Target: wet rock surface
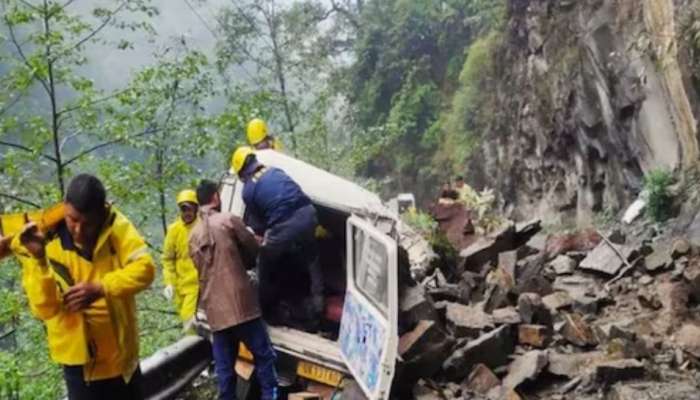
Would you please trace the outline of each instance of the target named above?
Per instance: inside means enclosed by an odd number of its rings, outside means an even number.
[[[416,394],[451,399],[594,399],[598,400],[664,398],[699,398],[700,356],[700,260],[683,238],[668,238],[648,244],[648,236],[625,232],[593,234],[584,231],[556,239],[531,239],[505,246],[497,238],[472,242],[479,245],[476,253],[487,254],[477,268],[469,262],[465,271],[450,278],[440,275],[431,280],[431,287],[416,304],[431,305],[435,311],[423,310],[424,316],[438,317],[421,321],[402,340],[402,356],[408,365],[422,353],[429,352],[432,357],[420,367],[426,373],[404,383]],[[511,226],[495,235],[517,237],[517,230]],[[649,268],[656,253],[661,254],[659,268]],[[457,287],[469,287],[469,296],[457,295]],[[429,385],[417,383],[420,378],[428,379]],[[679,264],[683,266],[683,273],[674,273]],[[436,344],[450,342],[449,349]]]

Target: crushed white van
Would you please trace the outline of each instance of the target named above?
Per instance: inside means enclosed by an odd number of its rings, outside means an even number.
[[[285,327],[270,327],[271,339],[280,356],[289,359],[280,368],[291,365],[297,377],[331,386],[339,386],[349,377],[357,382],[368,399],[388,399],[397,357],[398,346],[399,268],[410,268],[413,272],[427,269],[434,255],[427,242],[400,221],[398,214],[385,205],[377,195],[352,182],[282,153],[270,149],[256,152],[259,161],[266,166],[282,169],[297,182],[312,201],[317,209],[320,223],[334,238],[325,243],[320,243],[322,264],[327,287],[336,292],[336,305],[339,328],[336,340]],[[236,176],[228,175],[223,179],[221,192],[222,210],[243,217],[245,210],[242,194],[243,184]],[[399,252],[405,250],[410,265],[399,266]],[[239,357],[250,360],[250,355],[244,350]]]

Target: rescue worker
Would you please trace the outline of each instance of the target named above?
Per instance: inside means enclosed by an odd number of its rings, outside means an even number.
[[[196,269],[190,257],[188,245],[189,235],[196,222],[198,209],[197,196],[195,190],[183,190],[176,196],[176,202],[180,212],[179,218],[168,227],[164,242],[162,259],[164,284],[165,282],[164,295],[168,300],[174,301],[177,311],[186,331],[192,328],[197,305],[198,285],[198,277]]]
[[[65,195],[65,217],[52,234],[46,235],[33,222],[26,225],[22,233],[13,239],[12,248],[22,265],[22,282],[32,314],[45,323],[49,350],[52,359],[62,366],[69,400],[142,399],[135,297],[152,283],[155,275],[155,265],[141,236],[125,216],[106,202],[106,191],[98,178],[82,173],[71,180]]]
[[[257,150],[272,149],[278,151],[282,151],[282,145],[279,140],[268,133],[268,128],[266,122],[258,117],[248,122],[246,131],[248,144]]]
[[[257,233],[263,236],[258,262],[259,295],[263,314],[270,324],[276,324],[285,322],[286,317],[280,314],[278,291],[287,283],[278,277],[289,275],[290,269],[295,264],[304,268],[301,272],[308,277],[310,297],[304,304],[302,328],[312,332],[317,329],[324,306],[322,274],[319,261],[319,253],[315,237],[318,224],[316,211],[310,200],[295,181],[282,170],[265,166],[258,162],[253,150],[249,147],[243,146],[236,149],[232,158],[232,173],[236,173],[244,183],[242,196],[246,207],[246,223]]]
[[[199,302],[205,313],[214,338],[212,344],[220,400],[232,400],[236,398],[236,382],[235,365],[240,341],[253,353],[256,374],[262,390],[262,400],[277,399],[277,376],[275,368],[276,356],[265,325],[261,318],[260,308],[254,288],[246,272],[246,263],[253,267],[258,248],[257,240],[247,229],[241,219],[231,214],[221,212],[221,203],[216,182],[203,180],[197,188],[197,195],[200,206],[200,221],[192,230],[189,242],[190,253],[199,273],[201,284]]]

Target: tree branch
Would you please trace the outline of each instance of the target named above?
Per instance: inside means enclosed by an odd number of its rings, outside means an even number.
[[[23,50],[16,37],[14,29],[12,24],[8,20],[5,16],[5,23],[8,27],[9,32],[11,41],[16,49],[22,61],[32,74],[32,76],[40,82],[48,94],[50,91],[48,84],[44,79],[40,77],[34,72],[34,68],[32,66],[29,62]]]
[[[14,328],[6,332],[1,335],[0,336],[0,341],[1,341],[14,334],[15,334],[16,330],[16,328]]]
[[[79,131],[70,135],[65,136],[61,141],[60,145],[58,146],[62,153],[64,148],[68,141],[78,136],[83,132],[81,131]]]
[[[68,0],[67,2],[62,5],[60,9],[63,10],[64,10],[74,2],[76,0]]]
[[[330,0],[331,4],[331,9],[336,12],[344,16],[348,21],[354,28],[359,29],[359,23],[356,18],[349,9],[345,8],[341,6],[334,0]]]
[[[62,52],[61,56],[81,46],[85,43],[93,38],[100,32],[112,21],[113,17],[123,9],[128,3],[128,1],[123,1],[114,11],[110,12],[103,22],[95,29],[82,39],[78,41],[75,45],[71,46]],[[61,55],[56,55],[58,57]]]
[[[22,94],[15,96],[13,99],[0,109],[0,117],[1,117],[15,105],[16,105],[23,96],[23,94]]]
[[[32,149],[28,147],[18,144],[4,141],[0,140],[0,145],[1,145],[18,149],[31,153],[35,153],[36,152]],[[45,158],[53,162],[57,161],[54,157],[46,154],[39,154],[40,156]]]
[[[4,193],[0,193],[0,197],[2,197],[7,198],[20,203],[31,206],[35,208],[41,208],[41,206],[35,203],[25,199],[12,195]]]
[[[66,161],[62,164],[64,168],[81,158],[102,148],[110,146],[127,140],[144,136],[150,134],[158,132],[161,129],[151,128],[147,128],[146,130],[138,134],[131,136],[116,139],[101,143],[85,150],[81,152],[75,156]]]
[[[40,11],[42,10],[38,7],[32,4],[25,0],[20,0],[21,3],[30,8],[34,10],[35,11]]]
[[[82,105],[78,105],[71,107],[64,108],[63,110],[58,111],[58,115],[61,116],[65,114],[85,108],[114,98],[130,90],[131,89],[125,89],[116,92],[109,95],[92,101],[86,104]]]

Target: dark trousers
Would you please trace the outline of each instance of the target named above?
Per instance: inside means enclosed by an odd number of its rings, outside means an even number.
[[[108,379],[85,382],[83,374],[83,366],[63,366],[63,372],[64,378],[67,388],[69,400],[141,400],[144,398],[141,391],[142,379],[140,368],[136,370],[130,381],[127,384],[121,376]]]
[[[266,327],[261,318],[257,319],[219,331],[213,332],[213,353],[220,400],[236,400],[236,384],[235,363],[238,355],[239,343],[243,342],[253,355],[256,375],[261,387],[262,400],[277,400],[277,389],[278,381],[275,367],[276,355],[271,343]]]
[[[287,220],[270,228],[265,234],[265,244],[261,247],[258,262],[259,294],[261,307],[265,317],[269,318],[274,315],[284,288],[293,283],[288,277],[299,276],[308,277],[308,290],[314,301],[318,302],[322,300],[324,287],[322,272],[319,260],[319,251],[314,234],[317,224],[316,212],[313,206],[306,206],[298,210]],[[322,304],[316,304],[313,311],[317,314],[322,311]]]

